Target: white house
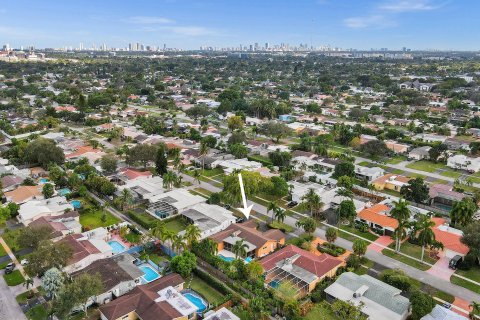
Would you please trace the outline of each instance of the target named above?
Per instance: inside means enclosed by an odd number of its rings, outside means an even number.
[[[365,181],[370,182],[384,175],[385,174],[385,170],[379,167],[366,167],[355,165],[355,175],[357,179]]]
[[[231,211],[217,205],[210,205],[205,203],[201,203],[181,212],[180,215],[185,218],[188,222],[197,226],[201,232],[201,240],[216,233],[225,230],[230,225],[236,222],[236,217],[232,215]],[[185,232],[182,230],[181,234]]]
[[[132,180],[128,180],[125,185],[121,185],[117,188],[119,189],[118,194],[121,194],[122,190],[126,189],[130,191],[134,198],[148,200],[164,192],[163,183],[163,179],[159,176],[142,176]]]
[[[223,169],[226,174],[230,174],[235,170],[241,170],[252,171],[258,169],[262,167],[262,164],[258,162],[254,161],[249,161],[248,159],[244,158],[242,159],[236,159],[226,160],[218,159],[220,160],[216,160],[211,164],[211,168],[220,167]]]
[[[451,168],[465,170],[471,172],[476,172],[480,171],[480,158],[475,158],[464,156],[466,155],[458,154],[460,155],[455,155],[448,158],[447,161],[447,166]]]
[[[422,146],[424,147],[420,147],[412,149],[409,153],[408,156],[409,159],[418,160],[428,159],[430,157],[429,152],[429,150],[432,148],[429,146]]]
[[[33,221],[41,217],[48,216],[58,216],[64,214],[66,210],[74,210],[74,207],[67,201],[65,197],[61,196],[51,198],[42,200],[32,200],[20,205],[17,218],[20,222],[26,225],[30,224]]]
[[[150,198],[150,205],[147,209],[146,212],[159,219],[164,219],[178,214],[188,209],[198,205],[207,202],[205,198],[200,196],[191,194],[191,193],[184,189],[176,189],[171,191],[170,191]]]

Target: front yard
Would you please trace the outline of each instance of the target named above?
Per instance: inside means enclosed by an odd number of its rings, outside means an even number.
[[[458,270],[454,273],[456,274],[472,280],[480,283],[480,268],[479,266],[475,266],[468,270]],[[470,282],[455,276],[452,276],[450,280],[453,283],[466,288],[477,293],[480,293],[480,286],[474,284]]]
[[[4,274],[4,276],[3,276],[8,286],[16,286],[23,283],[25,280],[19,270],[14,270],[12,273],[8,274]]]
[[[356,237],[341,231],[346,231],[354,234],[369,240],[374,241],[378,239],[378,236],[369,232],[363,232],[355,228],[349,226],[343,225],[341,226],[339,232],[340,230],[339,236],[350,241],[353,241],[358,238]]]
[[[424,271],[429,270],[430,266],[418,261],[402,255],[398,254],[392,250],[384,249],[381,253],[387,256],[419,269]],[[421,258],[421,247],[417,245],[409,243],[408,241],[404,241],[401,246],[401,252],[412,257],[419,259]],[[424,261],[431,264],[435,264],[437,260],[429,256],[429,252],[426,248],[424,256]],[[395,247],[395,243],[393,243],[388,247],[394,249]]]
[[[405,167],[412,169],[423,171],[427,172],[432,173],[440,169],[443,169],[448,170],[448,166],[447,168],[443,163],[436,163],[429,161],[425,160],[421,160],[409,164]]]

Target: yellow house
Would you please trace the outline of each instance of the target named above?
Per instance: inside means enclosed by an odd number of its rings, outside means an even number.
[[[400,175],[392,174],[387,174],[377,179],[372,182],[372,183],[376,190],[385,190],[383,189],[392,190],[398,192],[400,192],[401,187],[409,183],[410,178],[405,177]]]

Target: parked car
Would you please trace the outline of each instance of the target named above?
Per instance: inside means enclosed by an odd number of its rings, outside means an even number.
[[[292,201],[290,202],[286,205],[290,208],[292,208],[296,206],[297,204],[298,206],[298,202],[296,201]]]
[[[455,270],[459,267],[458,266],[462,261],[462,257],[460,255],[456,255],[450,260],[449,264],[449,268]]]
[[[442,304],[443,307],[450,310],[452,307],[452,305],[450,303],[446,302]]]
[[[22,259],[20,262],[21,265],[24,266],[28,264],[28,260],[26,259]]]
[[[14,262],[11,262],[6,266],[5,270],[5,274],[9,274],[12,273],[15,268],[15,264]]]

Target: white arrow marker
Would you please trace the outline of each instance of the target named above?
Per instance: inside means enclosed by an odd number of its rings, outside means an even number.
[[[243,203],[244,208],[236,208],[243,213],[247,220],[249,217],[253,204],[250,206],[247,205],[247,201],[244,189],[243,181],[241,173],[238,174],[238,175],[240,187]]]

